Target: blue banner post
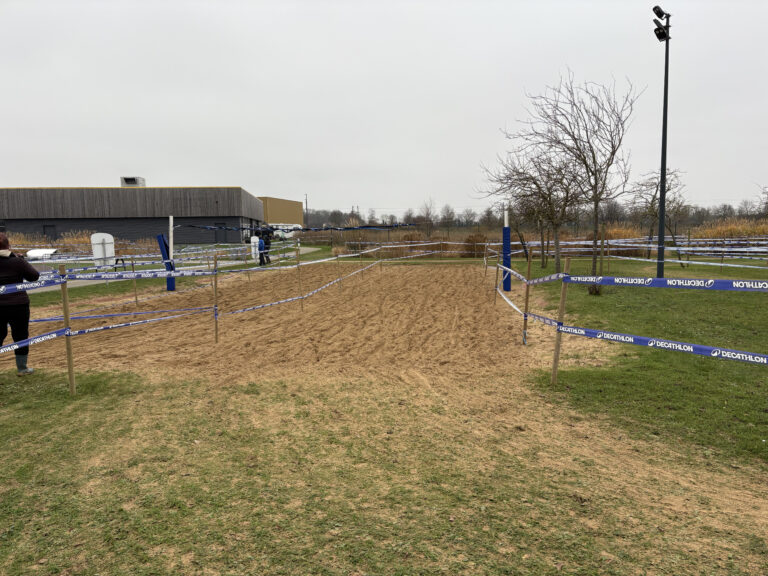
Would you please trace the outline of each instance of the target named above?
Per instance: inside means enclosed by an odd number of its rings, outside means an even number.
[[[503,240],[503,248],[502,252],[503,256],[503,266],[511,269],[511,233],[509,223],[508,210],[505,210],[504,215]],[[507,273],[503,277],[503,289],[506,293],[511,291],[511,274]]]
[[[168,242],[165,234],[157,234],[157,239],[164,264],[167,271],[175,271],[175,266],[173,262],[169,261],[169,253]],[[166,279],[167,287],[167,291],[175,291],[175,278],[170,277]]]

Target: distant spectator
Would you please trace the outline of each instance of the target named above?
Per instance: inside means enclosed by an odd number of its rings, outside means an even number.
[[[29,339],[30,300],[25,290],[8,294],[0,294],[0,347],[6,337],[10,323],[13,342],[17,342]],[[25,280],[30,281],[37,281],[40,273],[24,259],[11,251],[8,238],[4,233],[0,233],[0,285],[21,283]],[[15,349],[15,357],[18,376],[23,376],[33,373],[33,369],[27,366],[29,347],[25,346]]]
[[[272,234],[271,230],[267,230],[264,235],[264,240],[265,252],[264,252],[266,263],[269,264],[271,263],[270,253],[272,238]]]
[[[259,258],[259,266],[265,266],[265,243],[263,238],[261,234],[258,234],[259,240],[258,244]]]

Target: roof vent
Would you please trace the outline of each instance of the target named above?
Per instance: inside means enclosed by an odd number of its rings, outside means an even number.
[[[121,177],[121,187],[145,187],[145,179],[142,177]]]

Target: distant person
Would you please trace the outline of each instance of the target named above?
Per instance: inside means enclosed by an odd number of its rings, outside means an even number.
[[[10,323],[13,342],[19,342],[29,338],[30,301],[26,290],[7,294],[0,294],[0,347],[6,337]],[[0,285],[21,283],[25,280],[30,281],[37,281],[40,273],[24,259],[11,251],[9,241],[5,233],[0,233]],[[29,347],[25,346],[14,350],[18,376],[23,376],[33,373],[34,369],[27,367]]]
[[[266,263],[269,264],[271,263],[270,253],[272,238],[272,234],[270,230],[265,233],[264,240],[264,248],[265,252],[264,252]]]
[[[259,257],[259,266],[265,266],[265,243],[263,238],[261,234],[258,235],[259,239],[258,245]]]

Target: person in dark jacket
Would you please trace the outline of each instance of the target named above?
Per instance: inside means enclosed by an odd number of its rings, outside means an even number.
[[[259,266],[265,266],[265,245],[263,236],[257,232],[257,236],[259,237],[258,245],[259,257]]]
[[[19,291],[8,294],[0,294],[0,347],[6,338],[9,324],[10,324],[13,341],[18,342],[29,338],[29,321],[30,315],[29,298],[26,291]],[[8,238],[4,233],[0,233],[0,285],[20,283],[24,281],[37,281],[40,273],[24,259],[11,251]],[[25,346],[15,350],[15,356],[18,376],[25,376],[35,371],[27,366],[29,347]]]
[[[272,232],[268,229],[264,234],[264,239],[265,259],[267,264],[271,263],[270,253],[272,238]]]

